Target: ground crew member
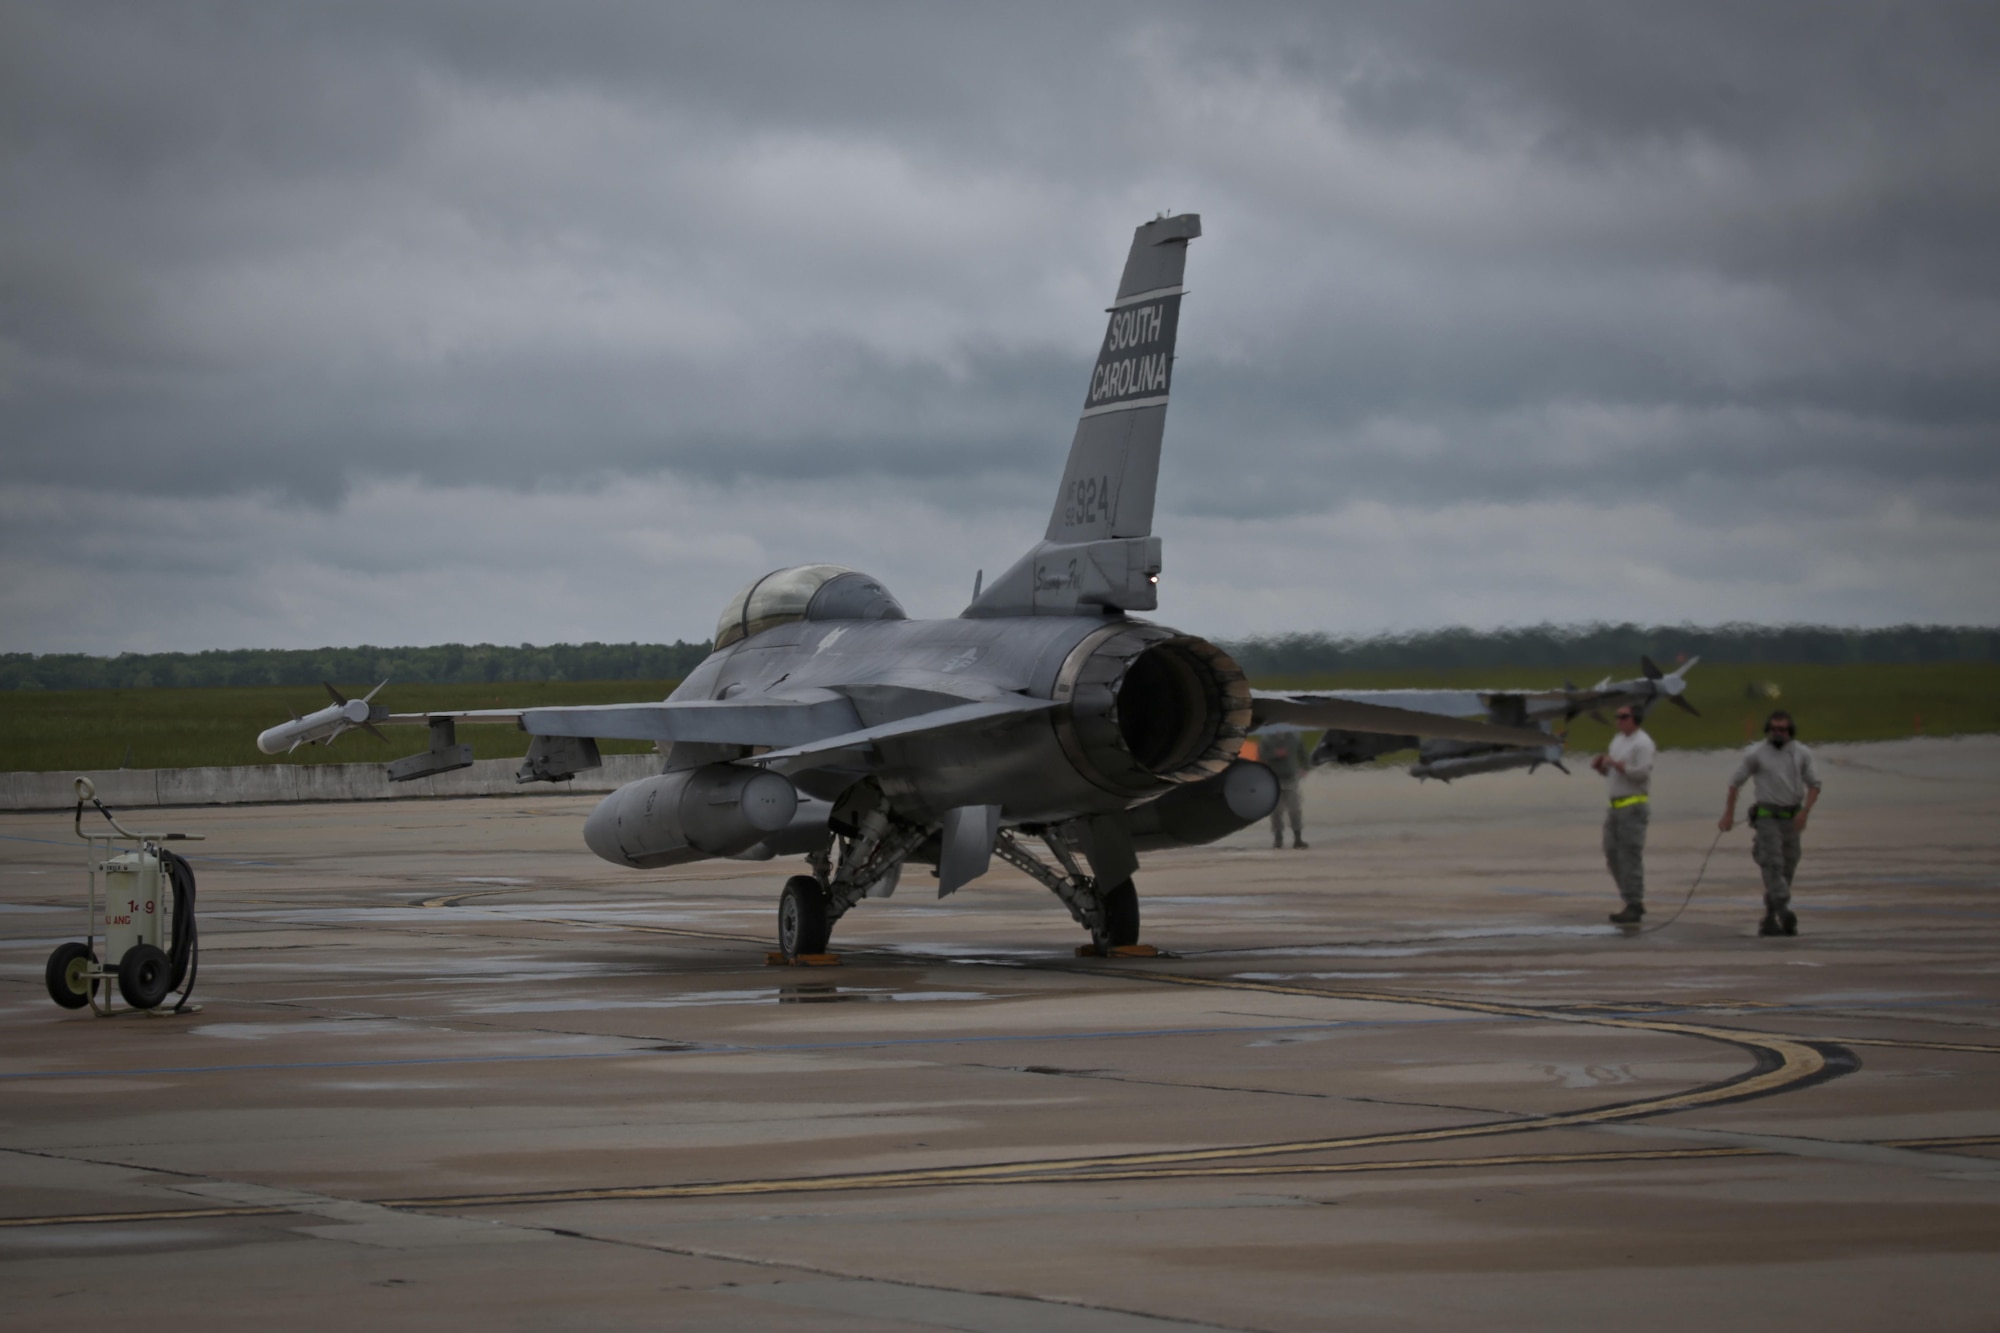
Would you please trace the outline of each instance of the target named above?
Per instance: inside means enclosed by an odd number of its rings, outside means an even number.
[[[1289,817],[1294,849],[1305,849],[1307,845],[1302,838],[1302,804],[1300,784],[1307,765],[1302,735],[1295,731],[1273,731],[1260,735],[1259,761],[1271,769],[1279,784],[1279,798],[1270,818],[1274,848],[1283,848],[1283,823]]]
[[[1796,741],[1796,725],[1788,711],[1772,711],[1765,723],[1765,741],[1747,748],[1729,784],[1725,809],[1718,826],[1725,833],[1733,827],[1738,793],[1746,781],[1755,778],[1754,798],[1749,815],[1753,830],[1753,859],[1760,868],[1765,886],[1765,914],[1758,927],[1760,936],[1797,935],[1797,919],[1790,909],[1791,885],[1801,854],[1801,836],[1822,788],[1809,749]]]
[[[1658,747],[1641,726],[1636,709],[1621,706],[1615,716],[1617,731],[1606,752],[1593,758],[1592,769],[1606,777],[1609,806],[1603,828],[1603,848],[1607,866],[1623,901],[1622,909],[1608,917],[1614,924],[1636,925],[1644,916],[1643,852],[1649,824],[1649,785]]]

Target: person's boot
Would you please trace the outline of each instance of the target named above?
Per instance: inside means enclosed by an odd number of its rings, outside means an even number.
[[[1301,850],[1308,848],[1308,845],[1302,838],[1295,834],[1293,842],[1293,848]]]
[[[1273,849],[1282,849],[1284,845],[1282,833],[1273,835]]]
[[[1638,923],[1642,920],[1645,910],[1643,903],[1639,902],[1629,902],[1620,911],[1609,915],[1610,923],[1621,925],[1633,925]]]
[[[1765,899],[1766,912],[1759,924],[1758,932],[1761,937],[1778,936],[1785,932],[1779,913],[1779,908],[1768,895]]]
[[[1778,909],[1776,913],[1782,934],[1786,936],[1797,936],[1797,917],[1787,906]]]

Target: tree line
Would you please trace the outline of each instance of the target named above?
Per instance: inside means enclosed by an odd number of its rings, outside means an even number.
[[[1714,663],[1893,664],[2000,661],[2000,628],[1907,626],[1879,629],[1731,624],[1713,627],[1592,624],[1496,630],[1442,629],[1395,636],[1348,637],[1312,632],[1250,638],[1223,645],[1253,677],[1365,670],[1447,670],[1459,668],[1542,668],[1557,672],[1631,663],[1648,654],[1669,669],[1678,658],[1697,656]],[[510,681],[673,680],[684,677],[709,654],[710,644],[677,641],[671,644],[479,645],[221,650],[98,657],[82,654],[0,654],[0,690],[308,685],[322,681],[451,684]]]
[[[449,644],[424,647],[381,647],[213,650],[195,653],[121,654],[113,658],[74,654],[0,654],[0,689],[121,689],[162,687],[296,686],[328,681],[355,684],[389,679],[402,683],[458,684],[509,681],[617,680],[672,680],[684,677],[710,653],[710,644],[677,642],[671,644],[479,645]]]
[[[1705,628],[1684,625],[1646,627],[1628,624],[1545,625],[1489,631],[1442,629],[1395,636],[1344,637],[1312,632],[1253,638],[1227,645],[1230,652],[1252,677],[1376,670],[1422,670],[1535,668],[1559,671],[1631,664],[1635,675],[1642,654],[1669,669],[1683,657],[1725,664],[1909,664],[2000,661],[2000,629],[1916,625],[1876,629],[1730,624]]]

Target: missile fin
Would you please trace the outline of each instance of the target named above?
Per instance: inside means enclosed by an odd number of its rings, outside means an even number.
[[[360,728],[366,731],[384,743],[388,743],[388,738],[371,722],[365,722],[360,724]]]
[[[363,698],[363,702],[367,702],[372,701],[376,694],[389,682],[389,678],[384,678],[384,680],[366,694]]]
[[[323,685],[335,704],[344,705],[347,701],[345,697],[328,682],[323,681]]]

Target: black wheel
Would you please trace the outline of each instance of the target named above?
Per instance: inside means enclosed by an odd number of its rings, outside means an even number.
[[[155,946],[139,943],[127,949],[118,966],[119,991],[125,1002],[135,1009],[150,1009],[156,1007],[170,991],[171,964],[167,955]]]
[[[1104,892],[1102,899],[1106,923],[1105,947],[1131,946],[1138,943],[1140,935],[1140,907],[1133,880],[1128,879]]]
[[[780,950],[788,958],[826,953],[831,927],[828,917],[826,893],[816,878],[809,876],[794,876],[787,881],[781,894],[778,916]]]
[[[45,981],[49,995],[56,1004],[67,1009],[83,1008],[89,1001],[95,985],[87,975],[94,962],[90,948],[82,943],[70,942],[58,946],[49,957],[45,971]]]

